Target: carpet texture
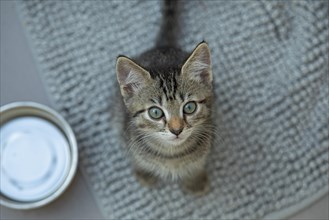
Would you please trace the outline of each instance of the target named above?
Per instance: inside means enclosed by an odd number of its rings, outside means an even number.
[[[183,1],[181,15],[181,36],[179,43],[184,50],[191,51],[201,40],[206,40],[211,48],[216,98],[214,118],[217,124],[218,134],[207,165],[211,180],[211,192],[206,196],[198,198],[182,193],[178,184],[163,184],[152,190],[140,187],[133,177],[129,161],[124,153],[123,130],[122,122],[124,115],[115,74],[115,63],[117,55],[122,54],[132,57],[152,47],[159,29],[161,20],[161,1],[18,1],[18,10],[28,34],[43,80],[56,109],[68,120],[78,137],[80,155],[80,167],[94,194],[105,217],[113,219],[175,219],[179,218],[194,219],[202,218],[213,219],[259,219],[305,200],[320,191],[328,189],[329,154],[328,113],[329,81],[328,54],[329,48],[328,1]]]

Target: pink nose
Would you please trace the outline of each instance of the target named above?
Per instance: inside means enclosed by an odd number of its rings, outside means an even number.
[[[177,137],[183,130],[183,128],[178,128],[180,129],[169,129],[171,133],[175,134]]]
[[[184,121],[178,117],[174,117],[170,119],[168,123],[168,127],[171,133],[175,134],[177,136],[183,131],[184,125]]]

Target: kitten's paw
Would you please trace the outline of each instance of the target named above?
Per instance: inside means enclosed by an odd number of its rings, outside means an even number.
[[[201,196],[206,194],[208,193],[210,188],[209,183],[209,179],[207,173],[204,171],[193,177],[187,178],[183,180],[182,184],[183,190],[189,193],[197,196]]]
[[[141,185],[145,187],[149,187],[149,188],[153,187],[157,184],[158,180],[155,176],[148,172],[143,170],[137,169],[134,172],[136,178]]]

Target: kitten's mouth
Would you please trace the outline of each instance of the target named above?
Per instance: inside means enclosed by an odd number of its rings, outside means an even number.
[[[178,144],[183,142],[187,139],[184,137],[180,136],[176,136],[171,138],[170,137],[170,141],[176,144]]]
[[[175,143],[181,143],[186,141],[190,136],[190,132],[188,131],[186,132],[184,132],[178,135],[174,135],[171,137],[171,141],[173,141]]]
[[[189,135],[189,133],[181,134],[177,136],[178,135],[169,134],[168,136],[168,132],[167,134],[161,134],[161,139],[169,144],[175,145],[179,145],[186,141],[188,139]]]

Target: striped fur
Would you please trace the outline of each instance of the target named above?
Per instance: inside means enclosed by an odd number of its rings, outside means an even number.
[[[142,54],[133,60],[124,56],[118,58],[116,70],[122,96],[128,111],[129,117],[127,126],[128,150],[135,166],[135,173],[139,181],[145,185],[153,185],[159,178],[164,179],[181,180],[187,191],[198,194],[207,192],[208,186],[208,180],[205,169],[206,158],[209,153],[214,133],[214,128],[211,118],[211,111],[213,95],[210,51],[206,43],[202,42],[190,54],[173,47],[157,47]],[[149,110],[156,107],[163,113],[162,117],[155,119],[149,114]],[[188,102],[196,105],[195,111],[191,113],[184,113],[184,107]]]

